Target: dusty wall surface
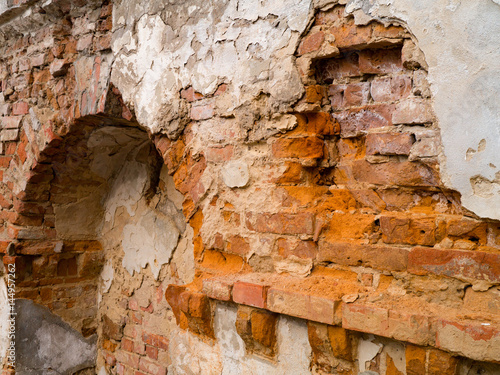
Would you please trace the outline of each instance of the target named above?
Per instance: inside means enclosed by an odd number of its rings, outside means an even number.
[[[497,214],[495,143],[498,139],[498,104],[485,93],[498,91],[492,72],[499,64],[489,30],[497,28],[498,6],[490,1],[474,4],[455,2],[275,1],[150,1],[0,2],[0,193],[0,245],[4,264],[16,265],[17,296],[30,311],[41,311],[61,328],[46,328],[37,343],[63,335],[72,349],[91,341],[89,352],[97,358],[67,368],[61,363],[52,363],[60,373],[139,374],[327,374],[449,374],[498,373],[500,357],[500,225]],[[20,370],[42,366],[48,350],[21,345],[20,354],[35,350],[37,358],[20,357]],[[483,22],[474,22],[478,15],[488,14]]]

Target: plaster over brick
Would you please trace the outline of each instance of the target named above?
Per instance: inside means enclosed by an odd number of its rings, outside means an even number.
[[[353,13],[359,23],[365,23],[372,19],[404,23],[415,37],[428,65],[428,76],[434,99],[433,107],[439,122],[443,146],[442,177],[448,186],[457,190],[462,194],[462,204],[482,217],[500,219],[500,162],[498,156],[500,145],[500,105],[496,99],[500,94],[500,81],[495,78],[500,68],[500,53],[496,47],[496,37],[500,32],[500,8],[492,1],[471,2],[458,0],[423,1],[401,0],[378,0],[374,1],[354,0],[348,2],[347,11]]]

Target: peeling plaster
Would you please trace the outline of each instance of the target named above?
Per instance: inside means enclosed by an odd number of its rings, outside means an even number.
[[[218,0],[214,4],[199,0],[188,3],[173,1],[169,5],[157,0],[147,5],[134,1],[116,2],[113,14],[114,31],[112,45],[112,51],[116,57],[112,73],[112,81],[121,91],[125,100],[135,109],[139,121],[155,132],[164,131],[173,136],[178,134],[185,122],[182,118],[186,113],[178,94],[181,89],[190,86],[202,94],[212,94],[222,82],[230,83],[230,88],[227,92],[229,106],[225,110],[230,112],[263,92],[269,94],[275,107],[283,109],[302,96],[303,88],[292,57],[299,37],[309,23],[312,0],[273,0],[263,4],[259,1]]]
[[[406,0],[354,0],[349,2],[346,10],[354,13],[357,19],[361,14],[385,21],[395,21],[406,25],[416,38],[418,45],[425,55],[429,68],[429,79],[434,100],[434,109],[441,132],[443,155],[441,165],[442,177],[446,185],[462,193],[462,204],[482,217],[500,219],[500,187],[498,176],[500,164],[498,150],[500,146],[500,104],[497,99],[500,95],[500,80],[495,78],[500,70],[500,51],[497,47],[497,37],[500,33],[500,9],[497,1],[477,1],[473,2],[457,0],[420,1]],[[482,139],[488,140],[482,152],[478,152],[471,158],[469,149],[476,150]],[[358,21],[363,22],[362,16]]]
[[[379,343],[374,343],[374,336],[370,335],[368,340],[360,339],[358,345],[358,355],[359,371],[366,371],[366,363],[372,360],[382,349],[383,345]]]

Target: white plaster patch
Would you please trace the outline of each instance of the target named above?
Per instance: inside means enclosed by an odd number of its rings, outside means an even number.
[[[127,224],[123,229],[123,234],[122,247],[125,254],[122,263],[124,267],[132,276],[134,272],[139,272],[149,264],[155,279],[158,279],[159,273],[162,265],[169,263],[173,252],[177,245],[178,239],[180,234],[174,222],[169,217],[161,217],[150,211],[145,213],[137,223]]]
[[[148,173],[145,165],[134,161],[126,161],[123,166],[119,174],[114,182],[105,205],[105,220],[109,222],[113,223],[116,210],[119,206],[124,206],[130,216],[134,216],[137,204],[142,197],[148,181]]]
[[[190,333],[176,328],[176,331],[172,332],[169,347],[169,352],[172,362],[168,368],[168,373],[175,375],[220,375],[222,371],[222,364],[220,356],[220,350],[218,345],[209,345]]]
[[[371,334],[368,340],[360,339],[358,345],[358,353],[359,371],[366,371],[366,363],[370,361],[382,350],[383,346],[382,344],[373,342],[374,338]]]
[[[101,287],[101,293],[107,293],[109,290],[111,286],[114,276],[114,270],[113,265],[111,260],[108,260],[103,267],[102,271],[101,272],[101,278],[102,282]]]
[[[236,161],[231,161],[225,164],[221,171],[221,175],[224,182],[228,187],[232,188],[239,187],[243,187],[247,185],[249,181],[249,173],[248,166],[245,162],[238,160],[234,160]]]
[[[235,325],[237,316],[237,308],[226,304],[218,303],[215,312],[214,328],[222,360],[223,368],[221,373],[225,375],[264,375],[287,374],[301,375],[310,374],[309,368],[312,350],[309,343],[307,325],[304,321],[280,315],[277,327],[278,353],[277,361],[270,361],[254,355],[246,354],[245,345],[243,341],[237,333]]]

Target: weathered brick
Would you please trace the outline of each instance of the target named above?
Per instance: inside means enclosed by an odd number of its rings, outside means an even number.
[[[374,80],[371,82],[370,93],[374,101],[381,102],[390,102],[402,99],[408,97],[411,92],[412,85],[412,81],[410,77],[405,75],[401,75],[403,76],[386,77]]]
[[[324,112],[311,112],[313,113],[301,114],[296,115],[298,124],[296,128],[288,133],[290,135],[301,135],[305,134],[314,135],[324,135],[328,136],[340,134],[340,127],[337,121],[334,121],[330,113]]]
[[[387,309],[369,305],[353,304],[344,304],[342,310],[342,327],[347,329],[370,333],[403,341],[407,341],[415,344],[426,345],[433,340],[431,326],[427,316],[400,311]]]
[[[477,321],[462,322],[452,321],[445,319],[439,319],[437,323],[436,344],[437,348],[456,353],[462,353],[473,359],[483,361],[500,361],[500,352],[498,348],[500,345],[500,330],[497,324],[492,324],[488,322],[484,323]],[[453,368],[454,364],[454,360],[446,356],[440,360],[436,359],[434,364],[436,371],[440,369]],[[434,375],[438,372],[433,372]]]
[[[408,271],[418,275],[434,274],[457,278],[462,280],[471,281],[483,280],[494,283],[500,282],[500,254],[477,251],[451,250],[417,247],[410,252],[408,260]]]
[[[370,267],[381,270],[402,271],[406,270],[409,250],[399,247],[395,247],[379,245],[372,245],[349,243],[340,242],[334,243],[321,242],[318,253],[317,261],[326,261],[349,266],[361,266]]]
[[[384,243],[394,244],[398,243],[401,244],[418,245],[433,246],[436,242],[436,219],[432,217],[411,218],[407,217],[387,216],[380,216],[380,226],[383,237],[382,236]]]
[[[280,138],[273,142],[272,147],[272,153],[275,158],[305,158],[309,159],[316,158],[322,158],[324,153],[324,144],[322,140],[316,137],[305,137],[301,138]]]
[[[157,363],[147,359],[146,357],[141,357],[140,361],[138,366],[140,370],[152,375],[166,375],[167,371],[165,367]]]
[[[372,30],[371,26],[356,26],[353,20],[346,22],[346,23],[331,27],[329,30],[331,34],[335,37],[335,45],[339,48],[351,48],[365,46],[369,44],[371,38],[371,34]]]
[[[251,331],[253,339],[262,345],[269,348],[273,348],[277,342],[276,333],[277,320],[278,316],[267,311],[256,310],[252,312],[251,317]]]
[[[401,48],[394,48],[392,49],[362,50],[359,54],[359,68],[362,73],[376,74],[385,73],[395,73],[400,71],[403,69],[401,57]]]
[[[23,115],[28,114],[29,110],[29,104],[25,102],[17,102],[13,104],[12,109],[12,115],[16,116],[17,115]]]
[[[347,330],[341,327],[333,326],[328,326],[328,335],[334,356],[348,361],[353,361],[353,350],[351,340],[349,334]]]
[[[227,239],[227,243],[226,250],[229,252],[235,253],[241,255],[245,255],[249,253],[251,249],[249,244],[247,240],[241,236],[239,235],[233,235],[235,236],[231,236]]]
[[[159,349],[168,350],[169,341],[167,337],[160,335],[151,333],[143,332],[142,335],[142,341],[146,344],[159,348]]]
[[[392,116],[392,120],[393,124],[407,124],[409,125],[431,123],[434,119],[432,109],[429,102],[424,99],[407,99],[397,104]]]
[[[315,259],[317,252],[317,244],[312,241],[300,241],[287,239],[283,238],[279,238],[277,241],[278,252],[281,256],[286,257],[293,255],[300,258],[309,259]]]
[[[331,324],[336,324],[335,311],[340,301],[319,297],[293,291],[276,288],[270,288],[268,291],[267,308],[274,312],[293,316],[322,323]]]
[[[302,39],[298,49],[298,54],[301,55],[312,52],[317,51],[321,46],[325,38],[324,37],[324,33],[320,31],[309,35]]]
[[[412,344],[407,344],[405,349],[406,369],[407,375],[421,375],[426,373],[426,349]]]
[[[264,233],[266,232],[280,234],[307,234],[311,235],[314,234],[314,216],[312,213],[302,212],[304,213],[294,214],[283,213],[269,214],[265,213],[261,214],[255,213],[246,213],[246,225],[249,230]]]
[[[203,292],[210,298],[225,301],[230,301],[231,299],[232,285],[224,280],[212,279],[203,279]]]
[[[213,103],[208,103],[208,104],[193,106],[191,109],[190,115],[191,119],[196,120],[204,120],[213,117],[214,113],[215,104]]]
[[[137,354],[127,352],[120,350],[119,350],[115,352],[116,360],[121,363],[134,368],[138,368],[139,366],[139,362],[140,356]]]
[[[347,107],[354,106],[358,106],[365,105],[369,102],[370,88],[370,84],[367,82],[361,82],[359,83],[353,83],[345,85],[343,100],[343,106]]]
[[[393,109],[392,105],[373,105],[344,111],[334,114],[334,116],[339,122],[341,129],[341,136],[345,138],[353,137],[357,137],[364,134],[367,130],[392,126],[391,118]]]
[[[240,281],[239,281],[234,284],[232,292],[233,302],[239,303],[255,307],[266,308],[267,286]]]
[[[334,80],[338,80],[347,77],[353,77],[361,75],[359,67],[359,57],[357,52],[347,52],[343,54],[339,58],[322,60],[318,64],[317,68],[319,77],[324,83],[330,83]]]
[[[456,375],[457,367],[459,360],[457,357],[453,356],[449,353],[436,349],[429,349],[428,372],[429,375]]]
[[[437,171],[424,164],[417,162],[391,162],[379,164],[372,164],[362,160],[354,162],[352,166],[352,172],[355,179],[360,182],[366,182],[374,184],[383,185],[416,186],[438,186],[439,178]]]
[[[234,153],[234,146],[230,145],[226,145],[228,146],[220,147],[208,147],[205,152],[206,157],[208,161],[215,162],[220,162],[229,161],[232,157]]]

